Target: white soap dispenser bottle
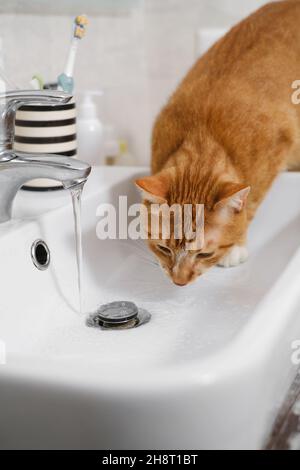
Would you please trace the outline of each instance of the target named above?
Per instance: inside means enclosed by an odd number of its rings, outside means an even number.
[[[95,166],[104,164],[103,145],[103,125],[98,116],[97,110],[97,106],[94,99],[95,96],[101,96],[103,92],[90,91],[82,93],[82,99],[79,107],[77,123],[78,158],[90,164]]]

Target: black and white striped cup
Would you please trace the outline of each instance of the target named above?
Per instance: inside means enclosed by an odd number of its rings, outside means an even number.
[[[77,153],[76,130],[76,106],[74,100],[67,104],[54,106],[44,105],[27,105],[20,107],[16,114],[15,129],[14,149],[18,151],[37,153],[58,154],[71,157],[76,157]],[[36,179],[27,183],[23,188],[37,190],[57,189],[62,187],[60,182],[48,179]]]

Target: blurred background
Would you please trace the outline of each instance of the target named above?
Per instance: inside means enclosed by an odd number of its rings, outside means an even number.
[[[75,71],[76,92],[103,90],[103,96],[96,98],[98,111],[102,121],[113,125],[116,133],[127,141],[134,162],[139,165],[148,164],[150,157],[150,144],[151,128],[156,115],[178,83],[196,59],[208,46],[211,41],[238,21],[266,2],[262,0],[58,0],[0,0],[0,61],[5,72],[17,83],[26,88],[33,74],[38,73],[50,80],[55,80],[63,68],[70,40],[72,17],[85,12],[89,18],[88,30],[78,52]]]

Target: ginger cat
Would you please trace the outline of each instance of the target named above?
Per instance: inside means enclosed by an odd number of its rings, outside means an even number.
[[[150,203],[204,204],[204,245],[202,250],[185,250],[181,239],[149,239],[149,246],[158,258],[162,267],[174,283],[181,286],[188,284],[214,265],[235,266],[247,259],[246,237],[248,225],[275,178],[283,169],[300,167],[300,147],[298,140],[300,129],[300,108],[292,103],[292,83],[300,77],[300,0],[287,0],[267,4],[237,25],[196,62],[158,117],[154,127],[152,141],[152,176],[136,180],[148,208]]]

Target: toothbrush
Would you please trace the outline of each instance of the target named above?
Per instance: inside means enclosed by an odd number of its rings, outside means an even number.
[[[74,67],[79,40],[82,39],[85,34],[86,28],[88,21],[86,15],[80,15],[75,18],[74,22],[74,26],[72,39],[67,59],[63,73],[58,76],[58,88],[68,93],[72,93],[74,86],[74,82],[73,75]]]
[[[30,86],[34,89],[37,90],[42,90],[44,87],[44,82],[42,77],[40,76],[42,75],[35,74],[32,78],[30,82]]]

